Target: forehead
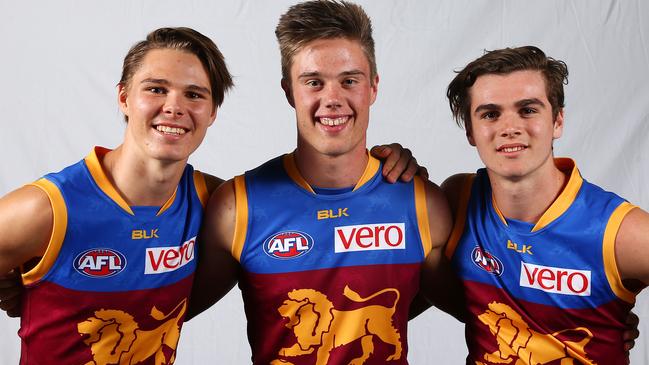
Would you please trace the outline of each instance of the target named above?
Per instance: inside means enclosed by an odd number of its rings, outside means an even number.
[[[184,79],[185,82],[207,86],[209,85],[209,79],[206,71],[199,59],[196,55],[185,51],[173,49],[154,49],[147,52],[138,68],[134,74],[134,78],[139,80],[151,78],[160,79]]]
[[[506,74],[487,74],[479,76],[472,87],[468,90],[471,98],[471,108],[474,109],[477,105],[490,104],[506,105],[514,103],[521,100],[535,98],[548,103],[545,79],[540,71],[532,70],[526,70],[522,71],[517,71]]]
[[[340,71],[359,70],[365,72],[369,77],[369,62],[360,43],[357,41],[344,38],[334,38],[332,39],[320,39],[309,42],[305,45],[293,56],[291,70],[291,74],[296,75],[306,72],[319,72],[319,73]]]

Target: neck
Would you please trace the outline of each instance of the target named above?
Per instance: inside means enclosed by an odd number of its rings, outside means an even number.
[[[343,188],[353,186],[358,182],[366,168],[368,161],[368,154],[363,144],[351,151],[340,155],[328,155],[320,153],[311,148],[298,143],[298,147],[294,153],[296,165],[300,173],[309,185],[322,188]]]
[[[186,165],[186,161],[168,163],[151,159],[142,159],[138,154],[131,150],[127,144],[123,144],[114,150],[107,153],[101,162],[104,172],[115,188],[130,206],[161,206],[169,199],[176,189]]]
[[[554,165],[553,159],[550,160],[528,176],[513,179],[496,175],[493,171],[488,170],[493,196],[499,209],[505,217],[535,224],[552,204],[560,194],[568,181],[568,177]]]

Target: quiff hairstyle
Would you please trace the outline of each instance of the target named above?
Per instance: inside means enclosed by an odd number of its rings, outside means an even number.
[[[128,88],[133,77],[141,65],[144,58],[149,51],[159,49],[170,49],[183,51],[193,54],[199,59],[206,71],[209,79],[213,104],[215,108],[222,105],[225,94],[233,85],[232,77],[227,68],[222,54],[211,39],[193,29],[185,27],[178,27],[174,28],[159,28],[149,33],[145,39],[132,46],[124,59],[121,78],[119,82],[124,88]]]
[[[281,57],[282,76],[284,80],[290,81],[290,71],[294,55],[310,42],[321,39],[345,38],[351,40],[358,41],[370,65],[370,77],[373,85],[377,72],[371,21],[361,6],[346,1],[330,0],[312,0],[291,6],[286,13],[281,16],[275,32],[280,47]]]
[[[484,55],[470,63],[460,71],[448,86],[447,95],[453,116],[459,126],[466,130],[467,134],[471,134],[471,102],[469,90],[474,84],[478,77],[487,74],[505,75],[516,71],[531,70],[540,71],[545,81],[546,93],[552,108],[554,120],[564,105],[564,92],[563,85],[568,83],[568,70],[565,62],[546,56],[542,50],[534,46],[524,46],[516,48],[507,48],[490,51],[485,51]]]

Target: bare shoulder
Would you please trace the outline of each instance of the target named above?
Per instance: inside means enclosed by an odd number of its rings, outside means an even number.
[[[206,185],[207,190],[210,195],[215,191],[217,187],[221,185],[224,181],[223,179],[219,178],[207,173],[201,172],[204,177]]]
[[[211,195],[205,211],[204,219],[202,227],[202,234],[204,238],[208,238],[207,242],[213,242],[225,249],[230,250],[236,222],[236,197],[234,180],[229,180],[219,185]]]
[[[426,195],[428,215],[429,224],[431,235],[431,240],[434,248],[442,247],[446,242],[452,227],[452,219],[447,200],[441,188],[435,184],[427,180],[424,181],[426,191]]]
[[[34,186],[24,186],[0,198],[0,230],[2,234],[0,238],[0,272],[5,272],[17,266],[34,257],[42,255],[47,247],[53,224],[53,213],[50,201],[46,193],[42,190]]]
[[[460,202],[464,188],[468,180],[474,176],[474,174],[468,173],[460,173],[451,176],[444,181],[441,186],[441,190],[442,190],[447,199],[452,212],[456,212]]]
[[[645,286],[649,284],[649,213],[639,208],[633,208],[623,219],[616,237],[615,244],[615,253],[618,270],[623,280],[640,280]]]

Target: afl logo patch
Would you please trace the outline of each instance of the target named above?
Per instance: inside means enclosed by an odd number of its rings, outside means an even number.
[[[314,241],[312,237],[305,233],[297,231],[283,231],[272,235],[264,241],[263,249],[265,253],[271,257],[281,259],[290,259],[305,255],[307,253],[314,247]]]
[[[107,278],[119,274],[126,266],[126,259],[124,255],[116,250],[99,248],[94,248],[85,251],[76,256],[73,264],[76,271],[85,276],[95,278]]]
[[[474,264],[483,270],[494,275],[498,276],[502,275],[504,267],[501,261],[495,256],[479,247],[475,247],[471,254],[471,258]]]

